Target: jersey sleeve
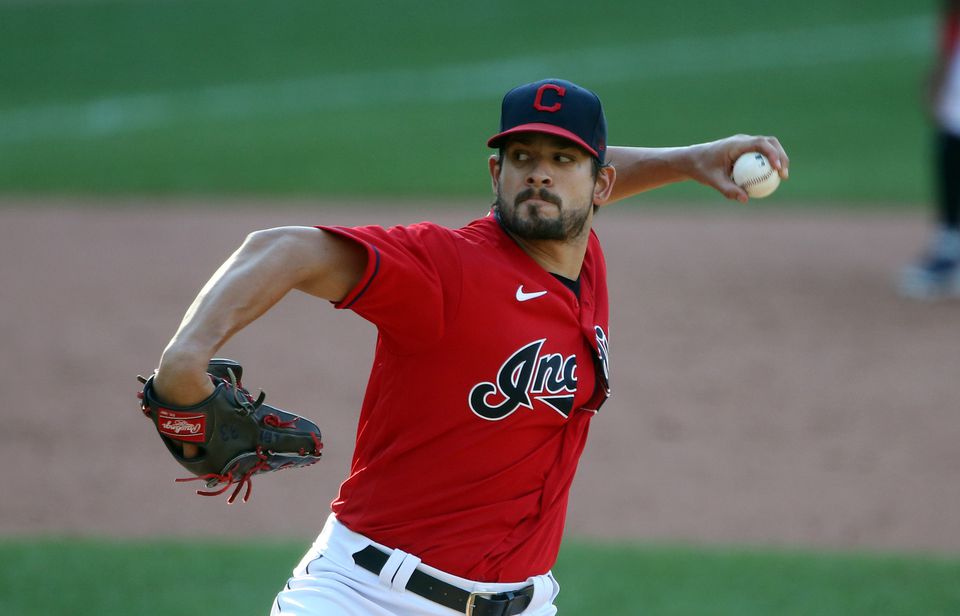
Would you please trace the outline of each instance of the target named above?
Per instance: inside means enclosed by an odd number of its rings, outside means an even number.
[[[323,230],[354,240],[366,248],[368,260],[366,269],[360,281],[335,307],[351,310],[376,325],[383,340],[397,352],[411,352],[442,339],[447,321],[456,313],[460,297],[461,283],[460,256],[450,230],[432,223],[422,223],[416,225],[385,228],[377,226],[349,227],[317,227]]]

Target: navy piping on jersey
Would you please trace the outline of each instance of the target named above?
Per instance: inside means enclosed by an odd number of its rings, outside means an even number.
[[[350,308],[356,301],[360,299],[372,283],[378,273],[380,261],[380,254],[376,246],[371,246],[371,247],[375,254],[375,264],[373,273],[370,276],[366,284],[363,288],[344,308],[345,309]]]

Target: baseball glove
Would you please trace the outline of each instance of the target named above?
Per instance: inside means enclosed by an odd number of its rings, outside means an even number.
[[[241,384],[242,366],[230,359],[213,358],[208,365],[208,372],[216,390],[207,399],[193,406],[183,407],[163,403],[156,396],[153,386],[154,376],[147,378],[137,375],[144,388],[139,395],[142,413],[152,420],[163,442],[176,461],[195,476],[176,481],[205,480],[208,491],[198,490],[198,494],[208,496],[218,495],[237,485],[227,501],[232,504],[244,488],[243,502],[249,499],[254,475],[288,468],[308,466],[320,459],[322,447],[320,429],[312,421],[265,404],[263,391],[255,399]],[[199,446],[199,455],[187,458],[183,455],[183,442]]]

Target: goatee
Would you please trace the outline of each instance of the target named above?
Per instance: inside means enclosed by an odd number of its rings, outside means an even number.
[[[528,240],[569,240],[579,236],[583,231],[590,213],[590,208],[570,210],[564,208],[560,197],[543,188],[538,189],[528,188],[517,195],[512,206],[507,204],[499,190],[494,205],[494,212],[502,227],[516,237]],[[532,204],[525,205],[524,202],[533,198],[556,205],[561,212],[557,218],[545,218],[541,216],[538,207]]]

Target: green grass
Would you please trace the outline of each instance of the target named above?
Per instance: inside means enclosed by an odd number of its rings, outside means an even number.
[[[934,616],[960,613],[960,560],[922,556],[822,553],[812,551],[675,547],[591,545],[576,543],[566,546],[555,571],[561,583],[560,613],[573,615],[740,616],[855,616]],[[590,607],[595,599],[600,601],[595,610]]]
[[[934,0],[860,3],[813,0],[804,3],[620,0],[595,5],[578,0],[491,0],[484,2],[352,0],[348,2],[225,0],[0,3],[0,192],[116,194],[230,193],[341,196],[463,197],[487,195],[484,140],[495,131],[501,94],[515,84],[549,75],[563,76],[595,88],[605,101],[613,144],[677,145],[743,132],[779,135],[792,154],[792,181],[781,189],[782,199],[799,201],[912,202],[927,199],[927,127],[919,102],[920,85],[934,48]],[[657,199],[717,199],[699,186],[676,186],[657,192]]]
[[[924,555],[819,553],[811,551],[759,549],[593,544],[573,541],[566,545],[554,570],[563,587],[558,603],[561,616],[685,616],[810,616],[935,616],[960,614],[960,559]],[[260,539],[243,543],[134,540],[55,539],[0,539],[0,613],[10,616],[61,615],[167,615],[177,613],[260,615],[268,613],[271,600],[306,547],[306,543]]]

